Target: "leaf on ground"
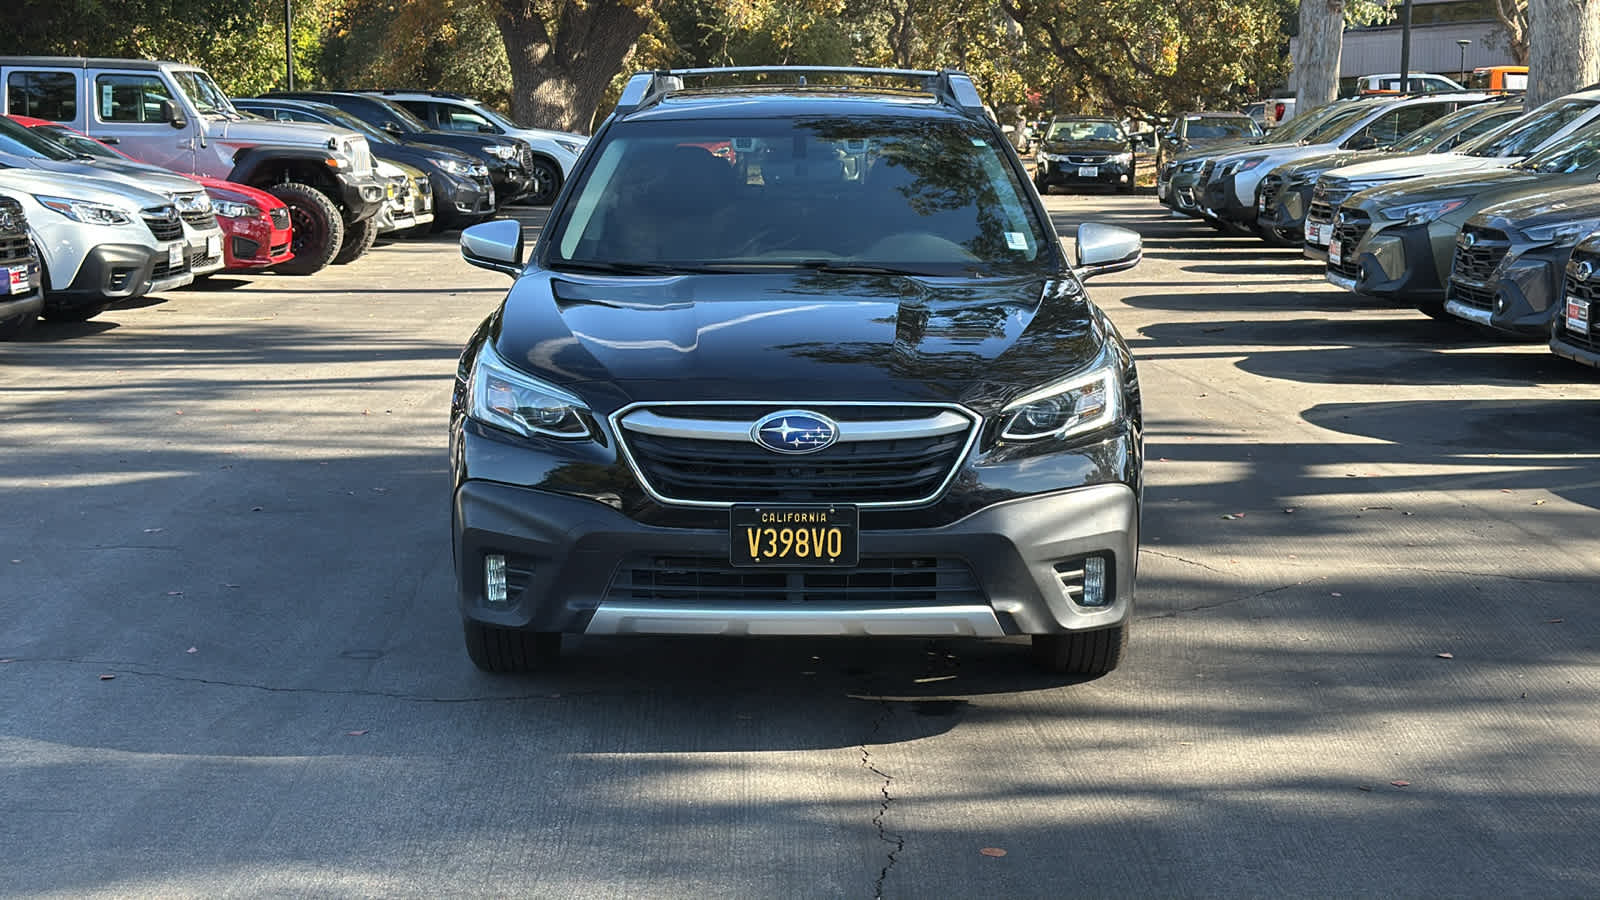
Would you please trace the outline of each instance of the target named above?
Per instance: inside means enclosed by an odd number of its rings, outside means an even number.
[[[1293,507],[1287,507],[1282,509],[1285,514],[1292,514],[1296,512],[1297,508]]]
[[[1564,618],[1553,618],[1547,620],[1547,624],[1560,624],[1564,622]]]
[[[0,659],[0,664],[8,664],[14,662],[14,660],[10,658]]]
[[[1339,598],[1344,595],[1340,592],[1331,592],[1331,597]]]
[[[185,651],[188,654],[196,654],[199,652],[197,647],[192,646]]]
[[[1501,489],[1499,490],[1501,491],[1499,492],[1509,494],[1514,492],[1510,489]]]
[[[165,593],[168,596],[183,596],[185,592],[181,591],[169,591]]]
[[[1449,652],[1440,652],[1436,654],[1436,658],[1447,659],[1454,659],[1453,653]]]
[[[1003,857],[1007,855],[1007,851],[1001,848],[991,847],[980,848],[980,853],[985,856],[993,858]]]
[[[1409,781],[1401,780],[1395,780],[1390,782],[1391,785],[1400,788],[1408,787],[1411,783]]]
[[[164,528],[157,527],[153,528],[147,528],[143,529],[143,533],[148,534],[154,534],[163,532]]]
[[[103,673],[98,676],[99,680],[104,681],[114,680],[116,677],[116,675],[111,673]]]
[[[365,729],[359,730],[347,731],[345,736],[363,736],[368,734],[369,730]]]
[[[1360,508],[1361,511],[1376,510],[1389,510],[1391,511],[1395,508],[1391,506],[1365,506]]]
[[[1370,792],[1374,789],[1369,785],[1359,785],[1357,789],[1364,792]]]
[[[253,506],[250,511],[255,512],[263,511],[263,507],[259,506]]]
[[[1533,501],[1532,506],[1541,506],[1547,503],[1547,499],[1538,499],[1540,500]]]

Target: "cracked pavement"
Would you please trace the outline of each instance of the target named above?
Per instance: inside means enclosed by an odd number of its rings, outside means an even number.
[[[1146,236],[1146,263],[1089,285],[1139,356],[1149,455],[1138,607],[1124,667],[1106,678],[1078,683],[1035,673],[1022,642],[640,639],[570,640],[561,670],[529,678],[484,677],[464,657],[451,587],[444,425],[456,350],[508,282],[460,262],[450,241],[392,246],[311,279],[222,279],[0,348],[0,892],[8,896],[441,896],[724,897],[1600,895],[1600,627],[1593,607],[1600,578],[1600,377],[1529,345],[1508,345],[1352,300],[1292,253],[1167,217],[1150,197],[1051,196],[1061,231],[1090,218],[1137,228]]]

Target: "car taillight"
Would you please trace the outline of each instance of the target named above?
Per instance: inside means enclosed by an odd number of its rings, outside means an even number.
[[[1286,111],[1286,103],[1276,103],[1275,108],[1274,121],[1281,121]]]

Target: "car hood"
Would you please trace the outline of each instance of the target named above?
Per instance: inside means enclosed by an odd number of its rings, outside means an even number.
[[[1041,146],[1044,151],[1054,153],[1117,153],[1129,151],[1129,145],[1124,141],[1111,140],[1107,141],[1084,140],[1080,141],[1056,140],[1045,140]]]
[[[327,147],[330,139],[337,139],[341,144],[365,137],[356,131],[321,123],[299,122],[284,122],[271,119],[207,119],[207,138],[244,147],[268,144]]]
[[[1442,153],[1381,159],[1340,167],[1327,173],[1329,178],[1341,178],[1351,181],[1382,181],[1408,179],[1426,176],[1501,169],[1517,161],[1518,158],[1480,157],[1454,153]]]
[[[1472,223],[1509,232],[1567,223],[1600,219],[1600,192],[1593,183],[1584,183],[1517,197],[1512,200],[1487,206],[1471,219]]]
[[[409,140],[397,140],[392,143],[372,143],[373,156],[393,161],[438,165],[441,161],[448,160],[463,165],[473,165],[481,162],[480,158],[460,150],[438,144]]]
[[[1289,181],[1298,177],[1314,179],[1326,171],[1382,157],[1403,158],[1403,154],[1395,154],[1384,151],[1370,150],[1362,151],[1340,150],[1318,154],[1281,165],[1275,172]]]
[[[60,173],[45,170],[17,167],[5,167],[13,157],[0,153],[0,189],[36,195],[57,196],[111,205],[124,209],[171,205],[169,197],[111,180]]]
[[[1541,183],[1549,183],[1552,176],[1513,169],[1492,169],[1487,170],[1413,179],[1397,184],[1375,187],[1365,191],[1348,203],[1371,212],[1378,208],[1464,197],[1470,199],[1506,188],[1526,187],[1532,188]]]
[[[189,176],[201,185],[212,198],[253,204],[264,211],[270,211],[284,205],[281,201],[271,194],[253,187],[208,176]]]
[[[11,157],[20,160],[24,166],[71,176],[80,176],[122,183],[131,187],[163,196],[163,202],[170,202],[175,195],[191,195],[203,192],[201,186],[192,180],[161,169],[138,163],[125,163],[109,160],[91,162],[75,160],[58,160]]]
[[[535,270],[521,278],[502,307],[494,333],[496,351],[514,365],[557,384],[582,385],[584,397],[602,414],[631,402],[684,397],[685,382],[693,382],[693,395],[710,400],[794,396],[799,384],[808,398],[823,401],[875,399],[962,402],[986,412],[1018,392],[1079,368],[1097,358],[1104,341],[1102,328],[1080,285],[1071,278],[938,278],[802,273],[693,275],[664,278],[593,278]]]

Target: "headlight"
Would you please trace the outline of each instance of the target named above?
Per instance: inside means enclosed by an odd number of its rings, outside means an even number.
[[[473,367],[471,378],[469,415],[475,420],[524,436],[538,435],[566,439],[580,439],[592,436],[585,415],[589,411],[581,400],[568,392],[513,369],[486,343],[481,349]]]
[[[578,142],[556,139],[555,143],[575,155],[579,155],[583,151],[585,144]]]
[[[231,219],[238,219],[257,218],[263,216],[263,211],[257,207],[247,203],[219,200],[213,205],[218,216]]]
[[[1114,154],[1108,158],[1110,162],[1123,165],[1127,165],[1131,163],[1132,159],[1132,152],[1125,152],[1123,153]]]
[[[484,148],[487,153],[497,158],[508,160],[514,158],[517,154],[516,148],[508,145],[489,145]]]
[[[75,221],[90,224],[113,226],[129,225],[135,222],[134,214],[115,206],[70,198],[35,195],[35,199],[42,205]]]
[[[1201,170],[1204,165],[1204,160],[1197,160],[1195,161],[1185,162],[1179,165],[1177,170],[1182,173],[1195,173]]]
[[[1119,378],[1110,364],[1087,372],[1077,374],[1020,397],[1004,408],[1001,438],[1013,440],[1035,440],[1045,438],[1063,438],[1093,431],[1111,424],[1117,417],[1120,404]]]
[[[474,177],[488,177],[489,173],[487,165],[479,163],[468,166],[467,174]]]
[[[1573,222],[1566,222],[1535,228],[1521,229],[1521,233],[1529,240],[1539,243],[1551,243],[1559,245],[1575,244],[1585,236],[1600,228],[1600,218]]]
[[[1264,156],[1257,156],[1236,161],[1230,165],[1230,170],[1229,174],[1235,174],[1253,170],[1262,164],[1268,158]]]
[[[448,159],[437,161],[437,166],[442,170],[448,173],[463,177],[469,176],[472,165],[454,160]]]
[[[1469,198],[1453,198],[1445,200],[1433,201],[1378,208],[1378,216],[1389,221],[1403,221],[1407,224],[1420,224],[1429,223],[1465,205]]]

